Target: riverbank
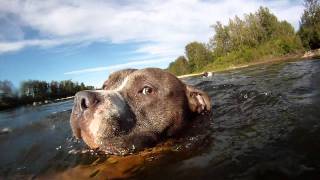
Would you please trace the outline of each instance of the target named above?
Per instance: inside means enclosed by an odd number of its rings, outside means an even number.
[[[200,72],[196,72],[194,73],[177,76],[178,78],[182,78],[198,76],[202,75],[205,72],[214,72],[212,73],[227,71],[244,68],[251,66],[253,66],[263,64],[272,63],[284,61],[288,61],[297,60],[299,59],[304,60],[320,58],[320,49],[316,49],[318,50],[313,50],[305,52],[306,53],[296,54],[292,54],[279,57],[264,58],[256,61],[255,62],[239,64],[240,65],[232,65],[227,67],[221,68],[222,67],[212,68],[204,68],[204,70]]]
[[[15,99],[13,104],[11,105],[0,104],[0,111],[9,109],[14,108],[16,108],[22,106],[37,106],[47,104],[55,103],[69,100],[74,98],[74,96],[70,96],[61,98],[53,99],[49,99],[41,101],[31,101],[29,102],[19,101],[16,99]]]
[[[68,97],[55,99],[53,100],[44,100],[46,101],[33,102],[32,105],[35,106],[45,104],[53,103],[63,101],[69,100],[74,98],[74,96],[70,96]],[[28,104],[26,105],[30,105],[32,104]]]

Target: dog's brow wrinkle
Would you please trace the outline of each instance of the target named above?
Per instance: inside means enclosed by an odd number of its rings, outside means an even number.
[[[115,91],[115,94],[124,102],[125,101],[122,95],[117,91]]]
[[[128,81],[128,77],[126,77],[118,87],[113,90],[115,91],[119,91],[123,89],[127,83]]]

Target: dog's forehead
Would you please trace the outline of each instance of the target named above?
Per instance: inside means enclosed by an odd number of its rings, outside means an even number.
[[[176,87],[184,84],[175,76],[170,73],[165,71],[161,69],[155,68],[145,68],[147,69],[142,69],[138,71],[136,71],[129,75],[124,79],[128,81],[127,83],[131,83],[134,85],[140,84],[142,82],[146,82],[151,84],[155,86],[162,87],[170,88],[171,87]]]
[[[118,71],[117,71],[110,74],[108,78],[103,84],[102,89],[113,89],[120,85],[127,76],[133,72],[137,70],[135,69],[126,69]]]
[[[131,74],[132,78],[146,78],[155,79],[159,79],[159,81],[170,78],[175,78],[171,74],[163,70],[156,68],[145,68],[147,69],[142,69],[135,72]]]
[[[117,89],[121,88],[130,84],[136,85],[136,84],[144,81],[148,81],[150,83],[157,84],[161,86],[168,86],[166,87],[174,86],[178,86],[182,85],[182,82],[177,78],[173,75],[163,70],[156,68],[147,68],[145,69],[138,70],[134,69],[129,69],[118,71],[113,73],[109,76],[108,80],[106,80],[103,86],[103,89]]]

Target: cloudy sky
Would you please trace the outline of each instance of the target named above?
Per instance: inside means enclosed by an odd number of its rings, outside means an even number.
[[[119,69],[131,67],[135,68],[152,67],[164,68],[178,56],[184,54],[184,47],[188,42],[195,41],[206,42],[215,34],[210,26],[217,21],[224,23],[236,15],[242,17],[244,13],[254,12],[261,6],[266,6],[281,20],[287,20],[297,29],[299,25],[299,20],[303,10],[303,0],[178,0],[107,0],[48,0],[44,1],[34,0],[0,0],[0,80],[9,79],[18,87],[21,80],[35,79],[48,81],[70,79],[99,87],[107,77],[109,73]]]

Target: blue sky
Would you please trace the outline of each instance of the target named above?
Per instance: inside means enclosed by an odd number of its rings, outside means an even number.
[[[156,67],[164,68],[177,57],[184,54],[184,46],[189,42],[194,41],[207,42],[214,34],[211,25],[218,21],[225,23],[236,15],[242,17],[244,13],[254,12],[261,6],[269,7],[274,14],[281,20],[288,20],[297,30],[303,9],[302,1],[279,0],[275,1],[251,0],[228,0],[224,1],[218,0],[190,0],[186,1],[180,0],[150,0],[120,1],[112,0],[108,1],[96,0],[49,0],[45,1],[29,0],[0,0],[0,80],[11,80],[17,88],[22,80],[33,79],[50,81],[70,79],[90,85],[100,87],[111,72],[125,68],[133,68]]]

